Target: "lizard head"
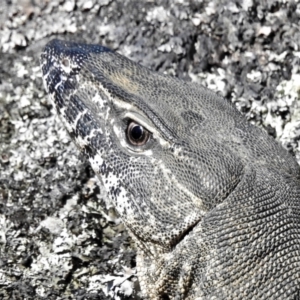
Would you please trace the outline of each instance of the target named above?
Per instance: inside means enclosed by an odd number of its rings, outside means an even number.
[[[206,213],[222,202],[234,189],[241,179],[245,165],[242,156],[247,157],[247,149],[239,157],[233,148],[242,146],[244,121],[239,124],[241,117],[231,104],[207,89],[198,85],[181,81],[152,71],[104,47],[96,45],[90,45],[54,40],[46,45],[42,58],[42,67],[45,86],[64,124],[78,146],[86,155],[109,195],[110,199],[132,234],[139,239],[140,244],[152,243],[162,250],[175,246],[202,218]]]

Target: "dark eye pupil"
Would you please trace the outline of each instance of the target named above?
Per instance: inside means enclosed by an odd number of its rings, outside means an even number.
[[[130,144],[134,146],[142,146],[146,144],[149,139],[150,135],[149,131],[139,124],[133,121],[130,121],[127,127],[126,131],[127,139]]]
[[[144,131],[143,127],[139,125],[135,125],[137,126],[133,126],[131,130],[131,137],[135,140],[139,140],[143,137]]]

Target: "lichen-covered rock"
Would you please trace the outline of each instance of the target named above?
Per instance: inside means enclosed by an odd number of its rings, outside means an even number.
[[[53,109],[44,92],[41,75],[39,57],[46,42],[55,37],[105,45],[153,69],[190,80],[197,81],[231,99],[250,121],[264,127],[272,135],[283,142],[299,159],[299,94],[300,36],[298,28],[300,4],[293,1],[266,1],[262,2],[243,0],[239,6],[229,1],[131,1],[40,1],[14,0],[9,2],[4,2],[0,9],[0,62],[0,264],[0,298],[7,299],[64,299],[82,299],[134,298],[138,290],[135,275],[135,250],[126,232],[111,208],[105,205],[106,194],[98,186],[96,177],[88,165],[72,144],[64,128],[55,119]]]

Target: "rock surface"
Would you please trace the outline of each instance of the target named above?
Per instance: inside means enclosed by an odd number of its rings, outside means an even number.
[[[103,44],[150,68],[189,80],[197,81],[231,99],[250,121],[264,128],[279,141],[300,160],[300,41],[300,1],[256,1],[252,0],[234,1],[190,1],[186,0],[166,1],[76,0],[45,1],[13,0],[2,5],[0,9],[0,211],[0,299],[139,299],[138,284],[135,274],[135,249],[122,224],[106,200],[106,196],[91,169],[72,143],[44,92],[39,64],[39,56],[45,43],[55,37],[72,40]]]

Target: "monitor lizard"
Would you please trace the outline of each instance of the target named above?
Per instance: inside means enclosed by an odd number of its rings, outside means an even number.
[[[44,84],[63,123],[80,150],[84,152],[137,246],[137,270],[141,288],[146,299],[296,299],[300,288],[300,176],[299,167],[293,156],[263,130],[250,124],[231,102],[196,83],[186,82],[150,70],[105,47],[57,40],[53,40],[47,44],[41,56]]]

